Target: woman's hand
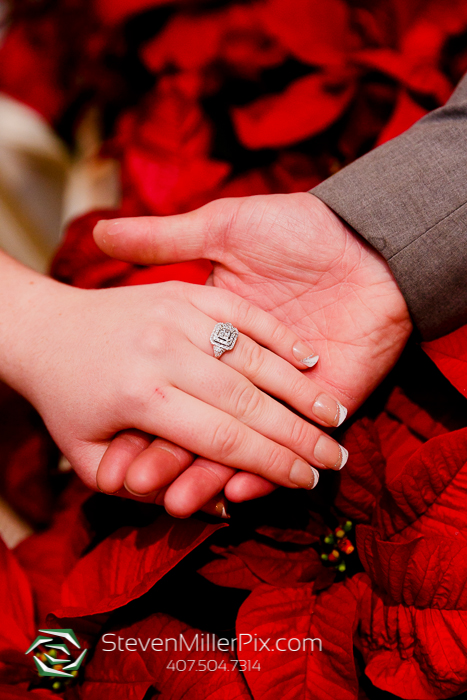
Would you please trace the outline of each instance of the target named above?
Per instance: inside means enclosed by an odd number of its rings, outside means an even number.
[[[113,436],[121,430],[134,429],[160,437],[224,467],[261,473],[274,483],[292,487],[313,488],[318,478],[313,466],[339,468],[345,460],[345,453],[334,440],[267,394],[275,396],[311,420],[328,426],[337,424],[345,414],[337,402],[298,369],[312,351],[301,346],[296,334],[277,320],[228,291],[176,282],[103,290],[84,290],[67,287],[3,259],[4,272],[0,286],[8,301],[0,314],[6,332],[0,344],[0,363],[4,379],[22,393],[37,407],[57,444],[89,487],[115,492],[124,485],[104,471],[96,482],[97,467]],[[167,486],[188,465],[169,459],[162,468],[131,469],[124,478],[127,489],[135,494],[149,494]],[[229,321],[241,331],[235,349],[215,360],[209,336],[218,321]]]
[[[164,217],[144,217],[100,222],[95,229],[95,241],[107,253],[117,258],[145,264],[161,264],[203,257],[215,262],[211,283],[218,288],[228,289],[266,310],[285,323],[310,344],[321,358],[312,376],[319,384],[343,402],[351,413],[361,404],[394,365],[410,334],[412,326],[406,304],[386,261],[319,200],[307,192],[220,200],[183,215]],[[257,478],[245,472],[237,472],[227,484],[225,492],[230,500],[245,500],[260,494]],[[190,467],[183,473],[183,489],[179,498],[186,504],[190,488],[197,478]],[[165,495],[172,509],[177,500],[178,479]]]

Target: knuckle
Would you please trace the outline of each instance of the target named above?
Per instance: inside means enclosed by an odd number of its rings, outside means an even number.
[[[290,439],[291,450],[292,449],[297,452],[310,451],[310,445],[315,443],[312,439],[312,428],[307,422],[300,418],[293,416],[292,417],[290,429],[288,432]]]
[[[271,344],[278,344],[280,345],[285,343],[288,339],[290,334],[290,330],[283,323],[277,322],[271,330],[270,335],[270,340]]]
[[[161,324],[156,328],[152,328],[146,338],[148,347],[151,354],[161,357],[165,356],[172,350],[174,339],[172,330],[168,326]]]
[[[283,471],[286,461],[283,448],[276,444],[272,444],[267,455],[265,455],[262,461],[263,465],[258,471],[261,476],[275,483],[281,483],[281,472]]]
[[[288,396],[294,396],[294,405],[297,406],[297,403],[302,401],[307,404],[310,404],[310,394],[313,395],[313,387],[310,383],[309,378],[305,377],[300,371],[290,366],[290,371],[286,381],[287,391]]]
[[[180,297],[184,297],[186,290],[186,284],[181,281],[177,280],[170,280],[164,283],[164,292],[166,292],[167,296]]]
[[[241,355],[240,360],[243,372],[248,378],[256,379],[261,372],[264,361],[264,352],[263,348],[253,341],[246,340],[242,345]]]
[[[163,302],[158,304],[153,311],[155,318],[156,322],[162,323],[166,323],[169,321],[173,322],[174,316],[175,318],[178,316],[181,307],[180,302],[177,298],[172,298],[168,296],[164,298]]]
[[[240,327],[244,327],[248,328],[254,323],[255,317],[255,310],[253,306],[247,301],[243,299],[235,300],[235,312],[236,322]]]
[[[263,404],[263,397],[261,393],[254,385],[249,382],[244,382],[231,394],[231,400],[234,413],[237,419],[246,422],[259,412],[260,412]]]
[[[213,427],[210,442],[212,448],[215,455],[215,459],[223,463],[229,460],[234,453],[238,448],[241,436],[240,433],[240,427],[233,418],[225,422],[217,425]]]

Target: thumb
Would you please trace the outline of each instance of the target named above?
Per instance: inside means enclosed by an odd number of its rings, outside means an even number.
[[[123,260],[143,264],[163,264],[193,260],[203,258],[217,260],[218,241],[222,239],[222,235],[229,227],[240,200],[236,199],[224,199],[214,201],[196,210],[184,214],[161,217],[134,217],[98,221],[93,233],[96,244],[109,256]]]

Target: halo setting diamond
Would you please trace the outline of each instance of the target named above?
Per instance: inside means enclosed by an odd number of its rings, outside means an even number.
[[[238,329],[234,327],[231,323],[217,323],[210,337],[210,341],[214,349],[214,354],[216,358],[220,358],[223,353],[233,349],[237,340],[239,333]]]

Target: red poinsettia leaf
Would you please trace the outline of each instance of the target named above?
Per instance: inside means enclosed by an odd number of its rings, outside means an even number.
[[[431,96],[441,105],[449,98],[452,91],[452,86],[448,80],[434,64],[431,55],[424,60],[419,54],[403,54],[389,48],[370,48],[354,53],[352,59],[355,65],[372,71],[377,70],[389,76],[411,91]]]
[[[57,605],[57,593],[66,576],[76,563],[90,541],[91,533],[86,519],[81,511],[82,506],[92,493],[76,476],[57,504],[52,523],[46,530],[32,534],[15,548],[14,554],[27,574],[33,590],[38,621],[45,621],[47,614]]]
[[[58,617],[81,617],[114,610],[141,596],[147,591],[191,551],[217,530],[227,525],[223,524],[208,524],[193,518],[189,520],[178,520],[161,513],[153,524],[140,528],[127,527],[119,529],[78,562],[62,586],[62,608],[53,612]]]
[[[147,692],[152,686],[154,680],[149,673],[139,653],[102,653],[99,643],[89,663],[85,666],[84,677],[76,693],[77,697],[83,700],[100,700],[107,697],[113,700],[143,700]]]
[[[58,118],[65,104],[65,92],[57,88],[58,69],[60,50],[55,24],[49,16],[44,19],[36,19],[34,28],[24,23],[15,22],[2,40],[0,51],[0,90],[23,102],[38,112],[48,121],[52,123]]]
[[[275,527],[264,525],[256,528],[256,532],[261,535],[268,537],[278,542],[283,542],[301,545],[308,545],[313,544],[319,541],[320,534],[325,534],[325,527],[322,528],[322,532],[318,531],[317,534],[306,530],[286,529],[282,529]]]
[[[391,601],[407,605],[414,605],[418,608],[430,608],[467,610],[467,533],[456,538],[431,537],[420,537],[407,541],[383,541],[374,528],[362,525],[357,527],[357,543],[360,559],[373,582],[390,596]]]
[[[381,447],[377,430],[369,420],[364,418],[356,423],[346,432],[343,443],[349,451],[349,458],[346,468],[342,472],[340,488],[335,501],[336,506],[348,517],[358,522],[370,522],[375,505],[383,486],[384,481],[385,461],[381,452]]]
[[[253,664],[256,660],[261,668],[246,670],[245,675],[255,700],[275,700],[279,697],[291,700],[306,698],[317,700],[356,700],[358,696],[358,685],[353,653],[353,636],[356,623],[357,599],[348,586],[337,584],[315,596],[311,583],[297,587],[283,588],[264,586],[257,587],[241,607],[237,620],[237,636],[239,640],[238,657]],[[261,645],[267,641],[267,648]]]
[[[198,573],[205,577],[207,580],[216,585],[247,590],[252,590],[257,586],[264,582],[248,568],[242,558],[233,553],[229,553],[228,557],[223,557],[208,563],[199,569]]]
[[[233,661],[236,652],[229,650],[229,643],[218,649],[214,635],[191,627],[167,615],[159,613],[123,628],[111,629],[102,638],[97,645],[92,659],[86,668],[83,689],[91,694],[82,694],[86,698],[100,698],[92,688],[108,687],[116,693],[111,698],[134,699],[125,689],[122,693],[119,688],[136,681],[140,684],[152,683],[160,700],[183,700],[188,697],[193,700],[251,700],[245,681]],[[123,639],[120,643],[123,651],[111,650],[114,644],[118,644],[118,638]],[[131,640],[127,648],[125,640]],[[152,641],[157,640],[153,648]]]
[[[263,97],[245,107],[240,107],[232,109],[232,116],[239,139],[248,148],[253,149],[282,147],[309,138],[329,127],[332,123],[338,119],[349,103],[354,91],[353,81],[349,74],[341,71],[334,74],[320,72],[298,79],[290,85],[280,94]]]
[[[464,507],[465,491],[467,484],[467,469],[463,468],[467,460],[467,428],[436,437],[419,447],[402,465],[395,476],[387,481],[386,488],[375,511],[373,523],[385,539],[413,525],[414,532],[421,532],[420,519],[425,516],[426,533],[439,534],[442,526],[442,534],[449,534],[467,527],[467,512]]]
[[[423,343],[422,347],[428,356],[431,358],[438,368],[456,388],[467,398],[467,324],[453,332],[436,340]]]
[[[53,502],[52,488],[48,478],[50,465],[57,462],[58,457],[56,448],[36,412],[28,402],[14,391],[0,382],[0,492],[6,502],[29,523],[42,526],[49,521]]]
[[[321,66],[327,66],[342,63],[345,59],[346,52],[354,45],[355,39],[350,28],[349,21],[350,17],[349,8],[346,3],[341,0],[330,0],[324,4],[318,0],[295,0],[292,12],[289,1],[285,0],[268,0],[258,4],[257,13],[264,26],[275,38],[285,48],[296,58],[305,63]]]
[[[456,610],[419,609],[414,606],[386,604],[377,589],[373,589],[366,574],[359,574],[351,579],[360,596],[359,645],[366,663],[365,673],[377,688],[409,700],[435,700],[456,695],[467,690],[467,668],[465,661],[467,650],[467,612]]]
[[[408,398],[399,387],[395,387],[389,397],[384,410],[391,416],[396,418],[400,421],[412,431],[426,440],[430,439],[435,436],[444,434],[448,431],[446,427],[438,421],[427,411]]]
[[[95,4],[96,10],[103,23],[111,25],[124,22],[133,15],[161,6],[173,4],[180,4],[180,0],[151,0],[96,0]],[[184,0],[189,2],[191,0]]]
[[[33,600],[30,586],[26,575],[13,554],[0,538],[0,589],[2,593],[2,603],[0,607],[0,677],[3,682],[17,682],[28,679],[33,673],[32,665],[29,658],[24,655],[36,635]]]
[[[176,14],[162,32],[145,46],[141,53],[145,65],[156,74],[169,65],[175,65],[184,70],[198,70],[213,60],[219,52],[226,12],[224,11],[201,15],[195,14]]]
[[[405,89],[399,91],[395,106],[390,119],[382,131],[381,131],[375,146],[378,146],[398,136],[408,129],[420,119],[427,114],[427,111],[417,103]]]
[[[58,696],[54,693],[45,689],[40,689],[28,690],[28,688],[14,685],[6,685],[0,684],[0,697],[4,700],[56,700]]]
[[[151,213],[158,215],[166,215],[181,213],[209,200],[207,194],[220,185],[230,172],[230,168],[228,164],[204,158],[194,158],[187,162],[178,159],[168,160],[154,158],[151,154],[139,148],[133,147],[127,152],[123,165],[126,171],[126,177],[130,178],[141,200]]]
[[[298,551],[289,551],[253,540],[248,540],[237,545],[225,548],[214,546],[211,548],[215,553],[223,555],[223,559],[210,562],[199,571],[209,580],[219,585],[251,589],[260,583],[264,583],[280,586],[288,586],[298,583],[319,579],[322,585],[324,581],[329,585],[334,577],[334,571],[323,567],[320,557],[314,549],[308,547]]]

